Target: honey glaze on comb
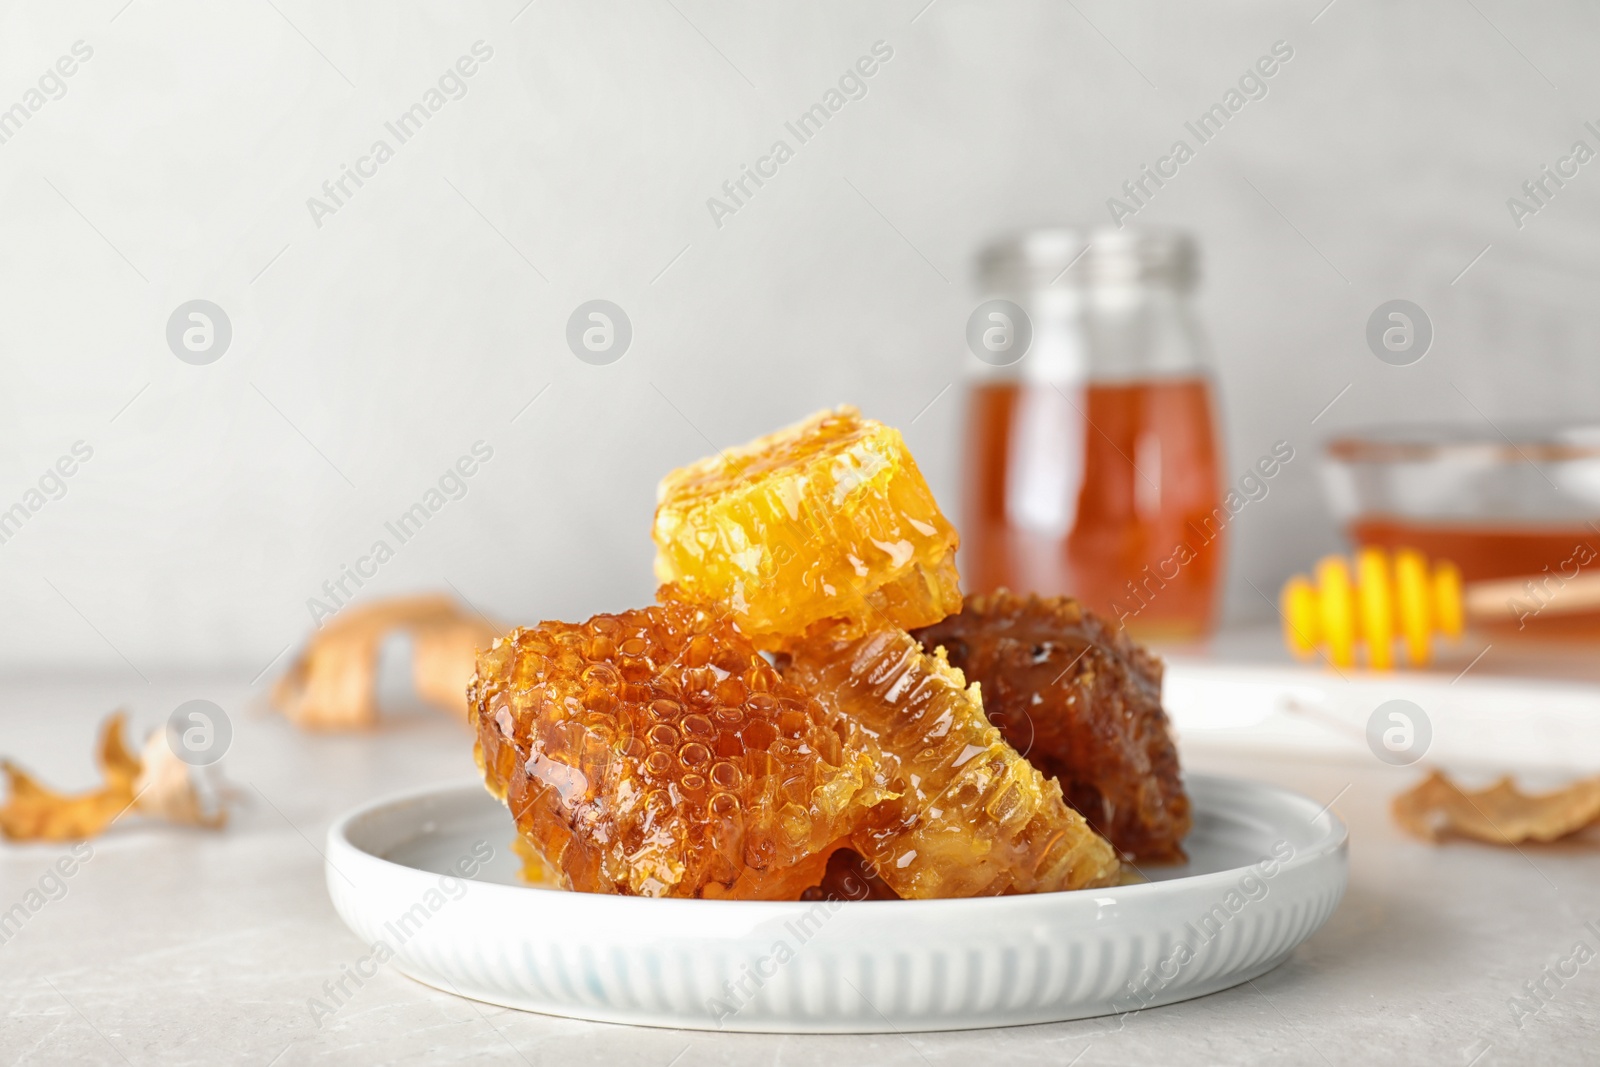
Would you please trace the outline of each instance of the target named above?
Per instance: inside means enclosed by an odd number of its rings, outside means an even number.
[[[907,898],[960,897],[1064,890],[1114,884],[1119,864],[1112,850],[1063,799],[1061,788],[1025,760],[986,718],[980,694],[939,652],[930,655],[904,630],[879,630],[851,642],[801,644],[786,661],[785,676],[807,687],[839,722],[859,731],[886,771],[894,797],[874,809],[851,843],[871,873],[897,895]]]
[[[828,854],[860,825],[868,808],[888,796],[882,771],[869,751],[849,743],[807,691],[781,677],[728,617],[683,602],[664,588],[660,604],[573,624],[556,622],[515,630],[481,655],[468,694],[477,731],[477,756],[490,791],[508,804],[521,834],[573,890],[645,896],[795,900],[823,876]]]

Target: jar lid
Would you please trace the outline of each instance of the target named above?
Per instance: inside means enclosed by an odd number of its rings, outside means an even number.
[[[1080,288],[1137,284],[1163,284],[1185,292],[1193,288],[1198,274],[1198,252],[1193,238],[1185,231],[1164,228],[1128,226],[1086,229],[1063,227],[1036,228],[1002,238],[986,246],[977,257],[977,277],[980,287],[989,291],[1025,291],[1055,286]]]

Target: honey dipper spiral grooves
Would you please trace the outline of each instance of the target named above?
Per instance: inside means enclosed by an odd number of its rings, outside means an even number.
[[[1458,638],[1465,626],[1461,571],[1450,561],[1438,560],[1430,568],[1423,554],[1413,549],[1398,549],[1392,561],[1382,549],[1369,547],[1357,553],[1354,576],[1345,558],[1328,555],[1317,563],[1314,581],[1298,575],[1285,584],[1280,599],[1286,644],[1297,657],[1310,660],[1321,646],[1334,667],[1354,666],[1358,645],[1365,648],[1367,665],[1379,671],[1395,666],[1394,643],[1398,637],[1409,664],[1420,667],[1430,661],[1434,634]]]

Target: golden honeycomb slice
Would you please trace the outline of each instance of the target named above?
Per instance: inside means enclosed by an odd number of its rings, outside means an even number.
[[[960,538],[941,512],[899,432],[844,406],[670,473],[660,484],[653,534],[657,546],[656,573],[661,582],[678,584],[688,596],[728,605],[740,627],[760,648],[777,650],[803,634],[841,638],[858,636],[871,627],[911,628],[934,623],[961,609],[954,557]]]
[[[961,672],[947,664],[942,649],[931,656],[905,631],[887,629],[845,642],[811,642],[796,647],[784,675],[808,688],[842,723],[867,732],[879,749],[894,797],[877,806],[851,842],[870,870],[898,895],[907,898],[957,897],[1052,891],[1116,884],[1119,864],[1113,848],[1064,802],[1059,783],[1046,778],[1010,746],[984,714],[978,685],[968,688]]]
[[[726,617],[669,597],[661,604],[573,624],[554,622],[512,632],[480,655],[468,696],[477,732],[477,757],[490,792],[508,803],[521,834],[570,890],[627,895],[795,900],[823,876],[828,855],[861,824],[869,807],[890,795],[871,753],[859,746],[847,747],[818,701],[776,671]]]

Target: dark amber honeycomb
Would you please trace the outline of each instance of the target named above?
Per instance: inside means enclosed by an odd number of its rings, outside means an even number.
[[[869,627],[911,627],[936,622],[961,607],[955,558],[959,537],[940,510],[900,433],[847,407],[819,413],[801,423],[674,471],[661,481],[653,530],[657,547],[656,574],[662,582],[676,584],[689,596],[724,605],[760,648],[779,649],[809,634],[841,638],[858,636]]]
[[[929,655],[903,630],[879,630],[846,642],[809,642],[795,648],[784,674],[814,693],[843,729],[860,729],[886,772],[889,788],[896,794],[874,808],[851,842],[869,872],[903,898],[957,897],[1038,892],[1115,884],[1119,865],[1111,846],[1063,801],[1061,787],[1023,759],[986,718],[977,687],[968,688],[961,672],[946,663],[943,654]]]
[[[477,731],[477,757],[491,792],[509,804],[522,837],[539,851],[523,860],[556,873],[563,887],[581,891],[661,897],[725,897],[794,900],[823,879],[828,855],[861,825],[870,807],[888,796],[877,761],[803,688],[779,675],[727,617],[678,601],[665,591],[662,603],[643,609],[595,616],[583,624],[552,622],[513,631],[480,656],[468,696]]]
[[[1190,802],[1181,783],[1177,753],[1161,703],[1162,663],[1070,598],[1021,597],[1002,590],[990,596],[969,597],[962,612],[915,633],[927,649],[944,648],[951,662],[981,686],[988,717],[1031,762],[1060,783],[1068,801],[1125,856],[1149,862],[1182,862],[1181,841],[1191,826]]]

